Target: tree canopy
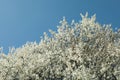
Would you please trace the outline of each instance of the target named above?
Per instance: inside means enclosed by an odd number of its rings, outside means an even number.
[[[2,50],[1,49],[0,62],[0,79],[3,80],[120,80],[120,30],[119,28],[116,32],[112,29],[111,25],[102,25],[97,22],[96,21],[96,15],[94,15],[90,17],[88,17],[88,12],[84,15],[81,14],[82,20],[78,21],[80,22],[76,22],[73,20],[69,25],[64,16],[62,21],[60,21],[60,25],[58,26],[57,27],[57,31],[48,30],[51,34],[49,37],[46,32],[44,35],[41,39],[39,43],[33,42],[28,42],[24,45],[21,47],[14,49],[16,48],[11,48],[11,49],[7,55],[2,52]]]

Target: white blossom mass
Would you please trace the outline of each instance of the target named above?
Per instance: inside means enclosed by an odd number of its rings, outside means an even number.
[[[0,62],[0,80],[120,80],[120,30],[119,28],[116,32],[112,29],[111,25],[102,25],[97,22],[96,21],[96,17],[94,14],[92,17],[88,17],[88,12],[84,15],[81,14],[82,20],[78,22],[73,21],[69,24],[64,17],[62,21],[60,21],[60,25],[57,27],[57,31],[48,30],[51,34],[49,37],[46,32],[44,35],[41,39],[39,43],[35,42],[28,42],[24,45],[22,47],[16,48],[12,48],[7,55],[2,52],[2,48],[1,47]]]

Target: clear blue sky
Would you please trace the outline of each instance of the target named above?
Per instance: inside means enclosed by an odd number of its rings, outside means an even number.
[[[120,0],[0,0],[0,46],[3,46],[4,48],[4,52],[7,53],[8,51],[8,47],[11,46],[19,47],[24,44],[28,41],[35,41],[39,42],[40,38],[43,34],[43,32],[48,32],[48,29],[56,30],[57,29],[56,26],[59,25],[59,21],[61,20],[63,16],[65,16],[69,22],[73,19],[74,19],[77,21],[81,19],[80,15],[78,14],[83,13],[84,15],[87,11],[90,15],[93,15],[95,12],[97,16],[97,21],[101,23],[102,24],[112,24],[113,27],[120,27]]]

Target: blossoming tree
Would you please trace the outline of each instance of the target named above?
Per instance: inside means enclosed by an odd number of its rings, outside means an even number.
[[[51,34],[49,37],[45,32],[43,38],[41,39],[39,43],[33,42],[27,42],[26,44],[19,48],[12,48],[7,55],[4,54],[1,48],[0,63],[0,80],[120,80],[120,32],[119,28],[116,32],[112,30],[111,25],[101,25],[97,22],[96,21],[96,16],[94,15],[90,18],[89,19],[88,14],[87,12],[85,16],[81,14],[82,20],[79,22],[72,21],[70,25],[64,17],[62,21],[60,21],[60,25],[58,27],[57,31],[55,31],[49,30]]]

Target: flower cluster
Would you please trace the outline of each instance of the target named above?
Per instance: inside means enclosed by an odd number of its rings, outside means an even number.
[[[90,18],[89,19],[88,14],[87,12],[85,16],[81,14],[82,19],[80,22],[76,22],[73,20],[70,25],[64,17],[62,21],[60,21],[60,25],[58,27],[57,31],[48,30],[51,34],[49,37],[45,32],[43,38],[41,39],[39,43],[33,42],[27,42],[26,44],[19,48],[11,48],[11,49],[7,55],[2,52],[2,47],[0,50],[1,50],[0,59],[0,80],[120,80],[120,32],[119,28],[115,33],[112,29],[111,25],[101,25],[97,22],[96,21],[96,16],[94,15]]]

